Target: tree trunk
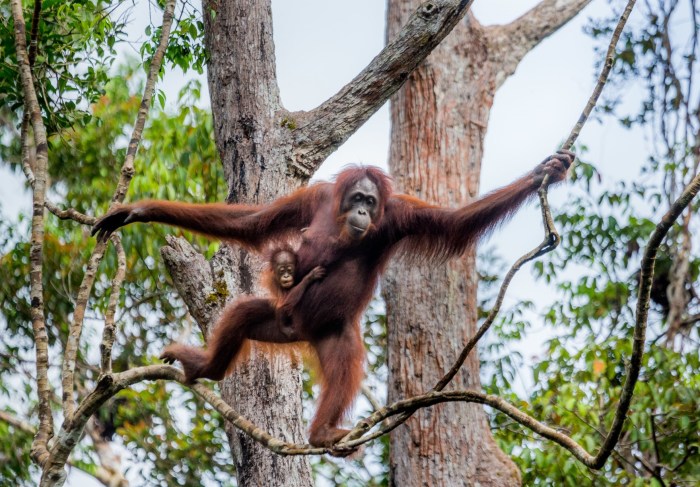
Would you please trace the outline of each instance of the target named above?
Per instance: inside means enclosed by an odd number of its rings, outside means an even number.
[[[495,92],[514,71],[527,52],[577,14],[591,0],[545,0],[510,24],[485,28],[469,13],[409,78],[391,102],[392,129],[389,164],[397,190],[443,206],[462,206],[477,196],[485,135]],[[388,324],[389,402],[426,392],[432,388],[452,364],[467,341],[476,332],[477,284],[474,250],[441,266],[417,265],[399,261],[390,267],[383,282]],[[484,410],[480,405],[454,403],[421,410],[403,426],[393,431],[390,442],[390,483],[397,486],[460,485],[502,486],[520,485],[520,473],[516,466],[497,446],[491,434]],[[387,39],[392,39],[418,1],[389,0],[387,16]],[[480,389],[479,360],[474,350],[449,388]]]
[[[231,202],[264,203],[304,185],[319,165],[400,87],[410,73],[463,17],[471,2],[462,0],[441,0],[399,7],[399,1],[390,2],[389,33],[396,38],[338,93],[312,111],[289,114],[281,105],[276,79],[270,0],[226,1],[203,0],[205,41],[209,55],[208,76],[216,142],[224,167]],[[450,169],[428,179],[445,184],[453,192],[440,197],[435,184],[428,186],[417,175],[397,182],[418,195],[445,204],[463,203],[476,194],[484,133],[496,82],[512,72],[515,55],[510,45],[501,48],[495,58],[509,58],[508,70],[486,69],[468,61],[485,61],[487,52],[483,31],[470,21],[461,31],[436,58],[446,64],[431,69],[431,62],[414,77],[415,86],[401,93],[407,111],[396,110],[393,155],[410,163],[409,150],[428,163],[432,157]],[[260,427],[285,440],[302,443],[300,362],[294,357],[273,356],[254,350],[250,361],[239,366],[235,374],[221,384],[223,399]],[[256,278],[261,265],[237,247],[223,247],[209,264],[184,242],[172,238],[162,253],[180,293],[205,333],[231,295],[258,293]],[[309,457],[279,457],[237,431],[228,429],[240,485],[312,485]],[[441,270],[444,282],[448,273],[455,276],[452,287],[432,291],[430,303],[448,303],[439,324],[451,332],[440,335],[455,353],[474,328],[475,278],[465,261]],[[460,411],[469,411],[471,421],[464,424],[461,439],[478,439],[484,448],[468,452],[474,479],[501,478],[517,481],[519,473],[493,444],[482,409],[462,406]],[[411,129],[420,138],[419,149],[396,143],[403,120],[424,106],[428,107],[424,121]],[[560,3],[584,4],[591,0],[543,0],[554,19],[546,21],[552,30],[563,16]],[[432,349],[442,351],[433,364],[426,364],[425,384],[432,387],[432,378],[447,367],[446,347]],[[512,31],[500,29],[500,41],[519,35],[528,47],[534,22],[525,22]],[[470,375],[460,378],[464,385],[478,386],[478,363],[475,358],[468,365]],[[393,330],[393,347],[401,347],[409,335]],[[392,311],[406,299],[393,292],[389,305]],[[410,390],[390,389],[390,394],[403,396]],[[436,279],[422,277],[419,284],[433,283]],[[443,444],[426,438],[424,446]],[[415,286],[429,295],[431,287]],[[470,309],[469,329],[463,328]],[[424,458],[425,446],[415,451]],[[462,81],[451,85],[456,74]],[[463,110],[457,102],[468,100]],[[470,92],[461,85],[470,82]],[[462,183],[465,171],[470,181]]]
[[[211,2],[204,0],[203,7],[206,46],[209,54],[208,77],[216,141],[229,190],[228,202],[257,203],[268,202],[301,186],[306,180],[289,176],[286,169],[292,149],[289,131],[281,122],[287,114],[281,106],[276,78],[270,0]],[[250,360],[238,367],[233,375],[220,384],[223,399],[250,420],[273,435],[288,441],[303,443],[305,436],[301,419],[301,362],[298,357],[265,353],[253,347]],[[178,287],[190,306],[197,300],[192,294],[198,294],[200,309],[212,301],[207,296],[220,297],[218,305],[199,314],[193,310],[206,336],[206,327],[220,312],[225,302],[244,294],[261,294],[256,277],[260,274],[260,262],[238,247],[222,247],[210,264],[210,268],[187,273],[173,272]],[[237,470],[238,486],[276,485],[295,486],[313,486],[309,458],[305,456],[278,456],[229,425],[227,429]],[[180,248],[172,243],[163,256],[169,254],[169,267],[173,269]],[[191,272],[195,259],[190,255],[186,260]],[[198,293],[185,292],[199,287]],[[194,281],[182,282],[194,277]]]
[[[485,132],[496,86],[495,73],[487,61],[488,49],[482,27],[468,15],[414,73],[392,101],[391,108],[392,129],[389,164],[397,190],[443,206],[462,206],[477,195]],[[477,287],[474,250],[464,257],[440,266],[414,265],[400,261],[390,267],[383,284],[388,320],[389,402],[429,391],[448,369],[467,341],[476,331]],[[516,466],[497,446],[491,434],[483,406],[453,403],[422,410],[392,434],[390,442],[390,464],[391,484],[396,486],[475,485],[507,486],[520,484],[520,475]],[[472,353],[453,382],[455,388],[480,390],[479,365],[476,353]],[[392,35],[405,17],[408,2],[391,1],[388,13],[388,36]]]
[[[208,76],[216,142],[222,161],[229,190],[228,202],[263,203],[288,193],[306,183],[321,162],[363,124],[405,80],[407,75],[437,45],[464,14],[470,2],[441,0],[439,9],[431,7],[415,12],[395,44],[388,46],[352,81],[326,102],[310,112],[288,113],[281,105],[276,78],[270,0],[231,1],[223,2],[203,0],[205,42],[209,55]],[[254,350],[250,361],[238,366],[234,375],[221,383],[222,398],[258,426],[285,440],[303,443],[301,415],[301,365],[297,357],[267,354]],[[237,247],[223,247],[209,264],[183,239],[169,239],[162,253],[177,288],[205,334],[232,295],[259,293],[255,276],[260,274],[260,264]],[[271,453],[240,432],[229,427],[228,433],[237,468],[239,485],[276,485],[301,486],[312,485],[310,464],[307,456],[282,457]]]

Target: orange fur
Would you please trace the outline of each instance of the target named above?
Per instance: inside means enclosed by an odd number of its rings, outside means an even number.
[[[266,350],[276,354],[290,342],[308,341],[317,356],[322,378],[321,396],[310,430],[310,442],[317,446],[330,446],[347,432],[338,426],[359,391],[363,375],[365,353],[360,330],[360,317],[371,299],[381,273],[390,257],[399,249],[417,258],[439,260],[459,255],[515,212],[517,208],[534,195],[545,174],[549,175],[552,183],[562,181],[573,158],[572,154],[558,154],[546,160],[532,172],[509,185],[456,209],[438,207],[409,196],[392,194],[390,178],[377,168],[353,167],[340,173],[334,183],[318,183],[263,206],[230,205],[189,205],[181,203],[148,202],[123,207],[99,220],[94,230],[102,238],[124,223],[125,213],[133,221],[159,221],[230,240],[254,249],[295,236],[303,238],[297,251],[296,286],[286,294],[278,293],[271,299],[243,298],[226,307],[204,350],[175,344],[164,351],[165,360],[181,360],[189,381],[201,377],[220,378],[244,356],[247,340],[272,343]],[[345,219],[340,210],[345,193],[357,183],[369,178],[376,186],[379,196],[371,228],[358,240],[352,242],[343,230]],[[327,266],[324,280],[310,286],[290,304],[290,297],[302,278],[318,265]],[[277,309],[288,303],[295,335],[287,336],[278,328]],[[269,290],[279,289],[266,276]]]

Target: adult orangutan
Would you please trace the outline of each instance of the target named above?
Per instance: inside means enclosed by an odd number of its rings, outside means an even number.
[[[301,235],[301,230],[307,228],[298,252],[297,281],[319,265],[326,268],[326,278],[310,285],[292,312],[293,325],[299,336],[289,337],[278,328],[275,318],[275,302],[269,299],[247,299],[225,309],[210,339],[210,350],[188,347],[163,358],[182,361],[189,381],[199,377],[221,378],[211,372],[225,370],[233,361],[244,339],[281,343],[299,340],[308,341],[317,353],[323,378],[321,397],[310,430],[310,444],[317,446],[331,446],[348,432],[337,426],[358,392],[363,375],[364,351],[359,322],[389,258],[398,250],[420,258],[443,260],[461,254],[480,237],[500,223],[536,192],[546,174],[552,183],[563,181],[575,155],[569,151],[560,151],[545,160],[528,174],[512,183],[458,209],[438,207],[406,195],[392,193],[389,177],[376,167],[354,167],[341,171],[334,183],[320,182],[264,205],[193,204],[161,201],[144,201],[117,207],[101,218],[94,226],[93,233],[103,240],[122,225],[135,222],[160,222],[234,242],[258,251],[268,242]]]

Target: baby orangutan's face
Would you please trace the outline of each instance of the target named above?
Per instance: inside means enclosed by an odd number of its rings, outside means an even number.
[[[294,256],[288,252],[284,251],[279,253],[274,257],[273,267],[276,279],[279,285],[282,289],[289,289],[294,285],[295,262]]]

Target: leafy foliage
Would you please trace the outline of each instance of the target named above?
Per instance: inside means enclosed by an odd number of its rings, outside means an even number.
[[[176,393],[161,384],[152,384],[137,391],[122,392],[118,397],[116,414],[106,405],[98,416],[110,420],[115,440],[131,452],[145,482],[187,485],[200,484],[203,478],[230,481],[232,466],[221,418],[188,394]],[[109,203],[125,152],[126,135],[140,102],[141,81],[131,67],[119,67],[117,76],[104,86],[104,93],[91,107],[91,120],[84,126],[68,128],[51,138],[49,147],[51,198],[87,214],[102,214]],[[136,163],[138,170],[131,187],[133,198],[166,198],[196,201],[222,201],[226,195],[213,138],[211,115],[190,101],[200,99],[200,86],[192,81],[181,90],[182,107],[173,112],[160,111],[151,116]],[[122,288],[117,319],[118,334],[114,352],[114,368],[118,371],[152,362],[163,346],[192,326],[164,268],[159,253],[164,234],[179,232],[161,227],[148,232],[125,231],[122,239],[127,257],[127,278]],[[0,326],[4,338],[0,343],[0,367],[4,372],[0,395],[14,403],[22,396],[22,414],[31,418],[35,397],[31,387],[17,388],[22,376],[32,374],[33,339],[28,301],[28,230],[23,217],[18,225],[0,221],[0,275]],[[59,342],[64,344],[75,298],[89,253],[94,245],[86,227],[48,215],[44,250],[49,257],[44,266],[45,303],[53,366],[60,366]],[[116,267],[114,252],[109,249],[97,279],[79,356],[79,390],[87,390],[96,379],[97,348],[111,279]],[[0,431],[0,443],[17,446],[19,452],[28,450],[32,436],[21,436],[4,426]],[[14,450],[7,471],[29,473],[16,462],[24,459]],[[204,253],[212,254],[217,244],[192,237]],[[88,448],[79,458],[86,469],[97,460]],[[2,473],[1,482],[19,480]],[[11,159],[9,165],[19,171],[17,161]]]
[[[655,192],[638,186],[633,194],[622,183],[617,191],[602,191],[593,200],[589,192],[577,198],[567,207],[572,209],[556,217],[564,239],[561,247],[549,260],[535,264],[536,275],[557,284],[560,297],[542,316],[555,336],[547,342],[545,352],[533,370],[533,385],[525,403],[509,387],[511,380],[499,388],[493,381],[489,388],[508,394],[511,401],[524,407],[528,412],[570,435],[590,451],[595,451],[610,426],[625,375],[626,362],[631,353],[640,247],[651,232],[654,224],[638,212]],[[697,396],[700,374],[700,363],[695,347],[675,349],[659,343],[665,329],[664,307],[656,303],[650,318],[651,335],[625,432],[611,460],[601,472],[589,471],[569,455],[535,437],[517,424],[499,415],[493,418],[502,446],[518,460],[527,485],[539,485],[550,482],[559,485],[648,485],[651,469],[665,480],[682,485],[696,482],[700,477],[700,465],[694,457],[698,450],[700,401]],[[580,275],[572,280],[557,278],[564,271],[573,269]],[[505,320],[506,331],[515,327]],[[498,338],[509,339],[504,332]],[[688,340],[697,340],[695,332]],[[700,263],[696,256],[693,267]]]
[[[109,79],[107,71],[116,56],[115,45],[123,39],[126,19],[110,17],[111,3],[100,0],[46,0],[42,2],[41,20],[38,24],[38,37],[41,41],[34,62],[34,75],[41,81],[40,88],[37,92],[48,134],[53,134],[78,122],[86,123],[90,116],[88,106],[104,94],[104,86]],[[4,2],[0,7],[0,50],[6,57],[0,65],[0,105],[9,107],[12,112],[19,112],[23,104],[14,44],[14,29],[9,2]],[[27,25],[27,46],[30,42],[32,13],[30,9],[25,9],[25,21]]]
[[[595,452],[611,425],[631,352],[641,253],[657,221],[697,171],[700,165],[698,149],[698,92],[691,87],[699,74],[695,61],[699,50],[697,22],[687,24],[687,18],[696,19],[700,9],[695,1],[684,3],[661,0],[640,5],[644,19],[627,32],[616,66],[617,95],[641,88],[647,95],[635,113],[621,98],[609,99],[605,111],[618,117],[623,126],[644,129],[652,142],[652,151],[637,180],[605,186],[599,185],[601,173],[591,164],[579,163],[574,178],[581,189],[556,220],[564,241],[557,251],[534,265],[536,277],[556,286],[559,297],[542,312],[542,319],[552,334],[533,369],[532,386],[523,397],[514,390],[512,376],[496,373],[486,387],[572,437],[590,452]],[[502,447],[518,461],[525,485],[656,485],[696,485],[700,480],[698,453],[700,446],[700,362],[697,351],[700,335],[697,325],[700,302],[695,287],[700,270],[700,252],[693,248],[692,229],[698,225],[696,202],[675,226],[660,249],[655,268],[645,357],[624,433],[611,458],[600,473],[583,467],[571,456],[501,415],[491,417]],[[512,315],[502,319],[496,342],[511,340],[523,327]],[[589,31],[594,37],[609,35],[611,20],[595,23]],[[487,347],[489,358],[497,356]]]

